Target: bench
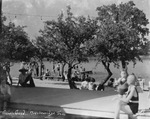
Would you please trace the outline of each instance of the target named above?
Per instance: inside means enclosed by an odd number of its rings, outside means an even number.
[[[60,76],[43,76],[44,78],[48,80],[53,79],[61,80],[63,78]]]
[[[94,73],[90,70],[91,71],[82,71],[81,74],[92,74]]]
[[[49,80],[58,79],[56,80],[61,80],[63,78],[60,76],[37,76],[39,77],[34,77],[32,78],[36,79]]]

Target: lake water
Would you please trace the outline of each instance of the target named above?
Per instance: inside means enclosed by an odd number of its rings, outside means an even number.
[[[137,77],[144,77],[142,78],[146,79],[146,84],[149,80],[150,82],[150,59],[149,58],[145,59],[144,58],[143,62],[137,62],[137,63],[134,68],[133,63],[129,63],[128,68],[129,75],[131,73],[135,73]],[[99,80],[105,79],[105,78],[107,74],[107,72],[101,63],[96,66],[96,61],[93,60],[87,63],[82,63],[82,66],[85,67],[86,70],[91,70],[93,71],[93,75],[92,75],[96,80],[97,81],[101,81]],[[18,77],[19,73],[20,63],[15,63],[11,68],[11,73],[12,77]],[[112,64],[111,63],[110,68],[113,74],[112,77],[114,78],[118,78],[120,75],[120,69],[118,69]],[[46,68],[46,69],[50,69],[51,72],[52,70],[53,63],[51,63],[47,61],[45,61],[44,64]]]

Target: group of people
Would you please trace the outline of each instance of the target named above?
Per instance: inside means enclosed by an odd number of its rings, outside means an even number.
[[[139,89],[136,87],[140,84],[137,83],[139,82],[135,74],[131,74],[129,75],[126,70],[122,70],[124,71],[121,71],[121,76],[118,80],[110,79],[109,85],[115,88],[118,93],[118,97],[116,99],[116,106],[115,112],[114,119],[119,119],[120,117],[120,111],[122,111],[128,114],[129,119],[136,119],[136,113],[138,112],[139,104]],[[5,110],[7,106],[7,102],[9,102],[11,96],[11,92],[10,87],[6,82],[8,77],[7,78],[7,73],[6,69],[4,70],[0,69],[0,106],[0,110]],[[35,87],[35,84],[31,74],[32,74],[32,69],[26,69],[22,64],[21,67],[19,70],[20,74],[19,73],[19,78],[18,85],[20,85],[23,87]],[[73,77],[70,83],[74,84],[72,86],[74,87],[71,87],[75,89],[86,90],[104,90],[104,86],[100,84],[98,85],[95,84],[95,79],[91,77],[87,76],[83,82],[81,82],[81,86],[79,87],[76,86],[74,82],[75,80]],[[150,97],[150,83],[149,85],[149,99]]]
[[[103,84],[102,86],[102,83],[98,84],[95,83],[95,79],[92,77],[88,77],[86,78],[85,79],[85,80],[81,82],[81,85],[80,89],[83,90],[95,90],[104,91],[105,88]]]
[[[91,77],[87,77],[84,81],[81,82],[81,85],[80,89],[83,90],[96,90],[97,85],[95,83],[95,79]]]
[[[7,83],[9,77],[11,78],[8,74],[8,69],[7,71],[6,67],[0,67],[0,112],[4,111],[5,109],[6,111],[7,106],[10,101],[11,97],[11,87],[10,87],[12,83],[12,81],[10,85],[8,82]],[[24,65],[21,65],[21,69],[19,69],[20,74],[19,75],[18,86],[19,84],[23,87],[35,87],[35,86],[32,76],[32,69],[29,69],[29,70],[24,67]]]
[[[128,114],[129,119],[136,119],[137,115],[135,114],[138,112],[139,104],[139,94],[137,86],[138,86],[138,82],[137,77],[133,74],[128,75],[127,71],[121,71],[121,76],[117,81],[116,80],[114,85],[116,89],[116,91],[117,91],[119,95],[117,99],[116,98],[116,103],[115,108],[116,106],[115,112],[114,119],[120,119],[120,111],[122,111],[126,113],[127,114]]]
[[[87,78],[86,76],[85,80],[82,81],[80,86],[77,86],[75,82],[76,81],[76,77],[72,77],[72,78],[69,82],[71,86],[71,89],[75,89],[86,90],[95,90],[104,91],[104,87],[105,89],[104,85],[101,84],[101,83],[97,85],[95,82],[95,79],[94,78],[87,75]]]

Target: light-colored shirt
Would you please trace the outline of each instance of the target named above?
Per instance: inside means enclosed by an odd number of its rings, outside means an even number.
[[[89,83],[87,81],[83,81],[81,84],[81,89],[88,89]]]
[[[89,82],[88,89],[90,90],[94,90],[94,83],[93,82]]]

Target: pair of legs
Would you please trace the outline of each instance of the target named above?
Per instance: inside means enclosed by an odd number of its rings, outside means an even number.
[[[128,113],[128,119],[137,119],[135,115],[133,113],[129,105],[126,103],[120,100],[118,100],[117,103],[115,112],[115,116],[114,119],[120,119],[120,111],[122,111],[126,113],[127,115]]]
[[[30,73],[25,80],[21,85],[21,86],[26,87],[35,87],[35,84],[31,75]],[[26,83],[29,81],[29,84]]]
[[[10,101],[10,95],[5,95],[7,96],[0,96],[0,111],[3,111],[7,109],[8,104]]]

